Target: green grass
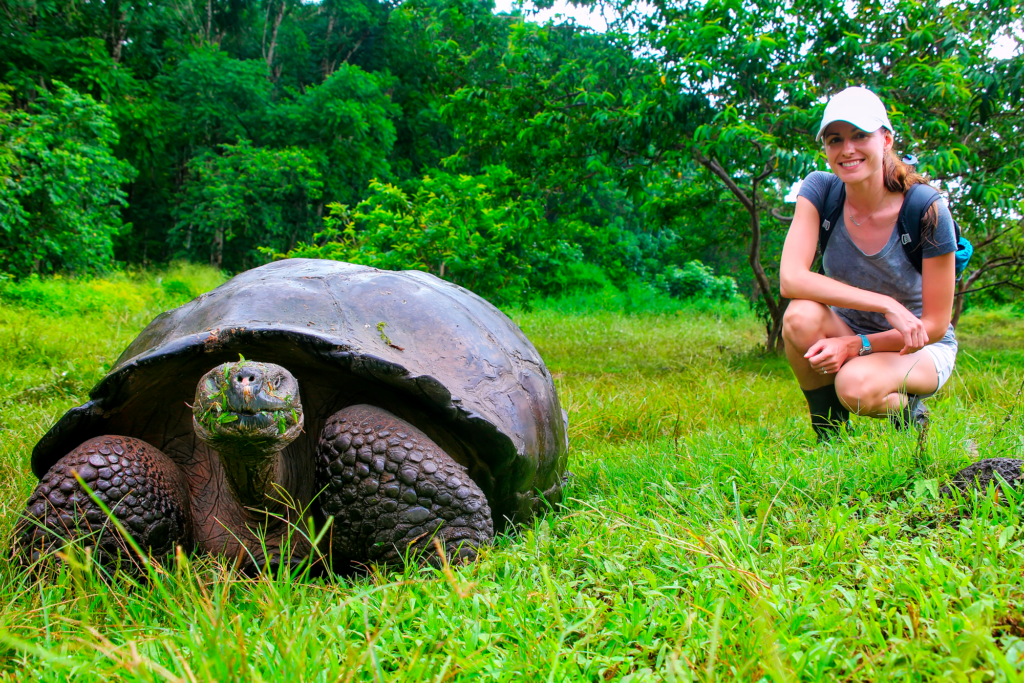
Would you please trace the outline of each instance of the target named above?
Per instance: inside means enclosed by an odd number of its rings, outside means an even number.
[[[410,568],[335,579],[243,578],[209,557],[185,559],[140,584],[124,576],[105,582],[85,564],[70,565],[39,582],[0,555],[0,680],[204,681],[446,681],[931,680],[1018,680],[1024,667],[1024,528],[1020,500],[998,505],[982,497],[961,519],[934,492],[949,475],[975,458],[1024,453],[1024,404],[1003,424],[1020,387],[1024,321],[1010,310],[971,312],[961,326],[962,351],[956,376],[932,403],[933,427],[926,449],[881,422],[857,419],[855,432],[832,447],[815,447],[799,390],[782,360],[750,351],[762,340],[759,326],[742,308],[668,305],[633,306],[648,313],[601,312],[592,302],[564,300],[513,315],[550,365],[570,420],[572,481],[563,510],[499,540],[473,565],[454,569]],[[46,281],[0,284],[0,537],[6,539],[34,483],[27,464],[32,445],[65,410],[85,399],[88,389],[152,316],[219,281],[208,270],[180,268],[173,273],[125,276],[89,283]]]

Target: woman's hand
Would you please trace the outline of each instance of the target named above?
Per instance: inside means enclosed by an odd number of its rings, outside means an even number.
[[[892,299],[891,305],[885,312],[885,317],[890,324],[903,335],[904,347],[899,353],[903,355],[916,352],[929,343],[929,337],[924,322],[918,318],[902,305]]]
[[[834,337],[820,340],[811,346],[804,355],[815,372],[825,374],[835,374],[852,355],[850,348],[851,344],[851,337]]]

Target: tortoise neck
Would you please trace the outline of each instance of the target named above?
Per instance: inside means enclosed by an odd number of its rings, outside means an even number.
[[[281,448],[259,448],[250,443],[226,441],[216,445],[227,480],[238,500],[244,507],[262,511],[279,511],[285,506],[283,471],[281,461]]]

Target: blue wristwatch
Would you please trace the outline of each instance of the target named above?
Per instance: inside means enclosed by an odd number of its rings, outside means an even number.
[[[862,346],[858,353],[858,356],[864,356],[868,355],[872,353],[871,345],[866,335],[862,334],[858,334],[858,335],[862,341]]]

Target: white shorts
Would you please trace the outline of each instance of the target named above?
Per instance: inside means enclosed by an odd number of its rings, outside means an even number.
[[[926,346],[914,355],[927,353],[931,358],[938,375],[938,385],[935,391],[928,394],[922,394],[920,398],[926,398],[933,395],[948,381],[952,374],[958,349],[958,342],[954,339],[945,338],[937,342]]]

